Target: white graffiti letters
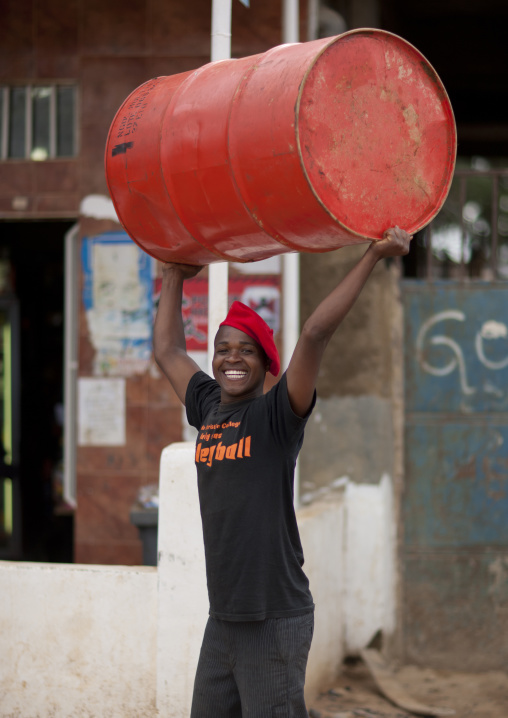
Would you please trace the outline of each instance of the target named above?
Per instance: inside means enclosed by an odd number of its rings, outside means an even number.
[[[452,310],[448,310],[436,314],[426,321],[422,326],[418,334],[416,343],[417,353],[417,357],[421,367],[428,373],[437,376],[444,376],[451,373],[458,365],[461,387],[464,394],[471,394],[475,392],[475,388],[468,386],[464,357],[463,353],[459,345],[452,339],[446,336],[440,335],[430,337],[430,343],[434,345],[448,345],[455,355],[449,363],[443,367],[435,367],[431,365],[425,360],[424,353],[424,345],[428,332],[438,323],[447,319],[454,319],[460,321],[466,320],[463,312]]]
[[[451,320],[462,322],[466,321],[466,315],[458,310],[446,310],[433,315],[422,324],[416,339],[416,353],[418,363],[425,372],[435,376],[445,376],[458,369],[462,393],[469,396],[477,390],[468,383],[466,365],[463,351],[458,342],[446,335],[440,334],[429,336],[432,329],[441,322]],[[508,366],[508,356],[494,360],[488,357],[484,347],[489,340],[508,339],[508,328],[504,323],[493,320],[487,320],[475,336],[474,345],[477,357],[483,366],[490,370],[501,370]],[[427,361],[425,349],[426,341],[434,346],[441,345],[449,347],[452,353],[452,358],[443,366],[436,366]]]
[[[508,331],[505,324],[491,320],[484,323],[481,329],[476,335],[475,346],[480,361],[488,368],[494,370],[502,369],[508,366],[508,357],[507,357],[500,361],[493,361],[486,358],[484,351],[484,340],[504,338],[508,337]]]

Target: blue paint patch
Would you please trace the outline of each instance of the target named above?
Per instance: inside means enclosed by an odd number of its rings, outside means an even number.
[[[508,288],[497,285],[462,286],[452,285],[426,285],[424,291],[413,291],[409,282],[405,287],[405,334],[406,357],[405,368],[407,412],[443,411],[462,413],[468,415],[474,412],[508,412],[508,314],[507,310]]]
[[[442,548],[474,546],[508,546],[508,426],[490,421],[469,423],[453,421],[408,423],[406,427],[406,445],[409,449],[406,461],[406,485],[404,502],[405,536],[405,548]]]

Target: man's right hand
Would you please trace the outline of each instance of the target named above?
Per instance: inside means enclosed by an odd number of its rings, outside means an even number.
[[[376,254],[378,258],[383,258],[401,256],[408,254],[411,240],[413,236],[397,226],[385,230],[382,239],[372,242],[369,248]]]
[[[194,277],[203,267],[199,266],[182,264],[172,262],[163,264],[161,290],[153,335],[154,356],[158,365],[169,380],[182,403],[185,402],[186,389],[191,378],[200,368],[187,353],[183,319],[182,314],[182,297],[184,280]]]
[[[163,273],[170,272],[179,272],[182,276],[184,280],[192,278],[198,274],[203,268],[201,265],[194,265],[182,264],[173,262],[163,263]]]

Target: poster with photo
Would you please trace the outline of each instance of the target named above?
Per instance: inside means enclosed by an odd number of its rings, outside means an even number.
[[[229,277],[228,298],[229,305],[236,300],[243,302],[259,314],[276,333],[280,330],[280,275],[251,275]],[[206,352],[208,337],[208,278],[199,276],[185,281],[182,307],[187,347],[189,352]],[[154,298],[156,305],[160,294],[161,279],[157,278],[155,287]]]

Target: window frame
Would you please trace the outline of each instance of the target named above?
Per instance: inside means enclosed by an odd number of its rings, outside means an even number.
[[[0,124],[0,161],[32,161],[65,160],[77,158],[79,151],[78,118],[78,86],[75,81],[64,80],[60,81],[14,82],[0,84],[1,105]],[[46,157],[32,157],[33,149],[33,90],[38,88],[46,88],[50,90],[49,116],[49,150]],[[9,157],[10,104],[10,91],[14,88],[25,88],[25,148],[23,157]],[[74,90],[73,105],[73,126],[72,130],[73,146],[72,154],[58,155],[58,117],[57,98],[59,88],[70,88]]]

